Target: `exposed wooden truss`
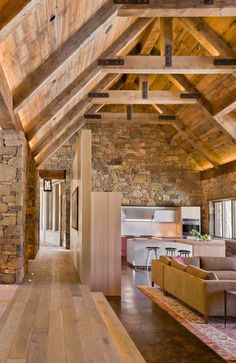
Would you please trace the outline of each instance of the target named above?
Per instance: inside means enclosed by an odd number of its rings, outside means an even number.
[[[128,122],[130,124],[134,123],[145,124],[152,124],[169,125],[173,125],[175,121],[175,117],[172,116],[174,115],[160,115],[157,113],[132,113],[132,116],[130,121],[127,120],[127,114],[123,113],[115,112],[102,112],[95,114],[91,114],[94,116],[98,116],[98,115],[102,118],[98,119],[88,118],[85,117],[87,124],[92,123],[98,124],[109,123],[126,123]]]
[[[168,1],[164,0],[149,0],[149,4],[129,5],[123,5],[119,11],[117,16],[132,17],[130,16],[139,17],[181,17],[185,16],[190,17],[208,17],[212,16],[216,17],[225,16],[236,16],[236,6],[234,0],[214,0],[213,5],[206,5],[203,1],[197,0],[183,0],[179,1],[171,0]]]
[[[20,0],[13,3],[9,1],[0,9],[0,42],[3,46],[0,68],[0,127],[9,128],[24,129],[38,165],[47,158],[84,125],[90,123],[127,122],[127,115],[119,112],[119,105],[153,105],[160,114],[175,117],[175,121],[161,119],[159,114],[147,113],[145,117],[143,112],[133,110],[131,123],[152,123],[161,124],[166,131],[171,124],[176,130],[171,142],[178,142],[183,139],[206,160],[212,165],[216,167],[223,162],[218,152],[212,151],[187,124],[187,121],[171,110],[178,105],[183,109],[196,104],[213,129],[217,130],[222,147],[228,142],[236,142],[236,98],[235,87],[231,86],[236,73],[236,42],[218,27],[216,32],[215,27],[207,17],[236,16],[236,3],[232,0],[216,0],[210,5],[198,0],[169,1],[159,0],[150,0],[148,5],[129,5],[117,6],[110,2],[104,2],[92,12],[90,7],[91,16],[64,39],[57,48],[53,49],[44,60],[35,67],[32,59],[32,69],[23,63],[19,65],[24,71],[16,82],[4,67],[4,50],[11,40],[23,32],[21,28],[17,29],[17,35],[12,36],[16,29],[32,15],[42,5],[42,0]],[[222,92],[221,100],[216,102],[208,94],[209,90],[199,93],[198,78],[191,75],[205,76],[207,85],[209,75],[223,80],[225,89],[230,88],[231,92]],[[87,54],[84,61],[86,66],[62,88],[60,82],[60,76],[64,70],[83,53]],[[109,33],[116,22],[120,22],[116,29],[120,29],[119,38],[113,36],[112,44],[94,57],[95,39]],[[24,117],[29,111],[31,104],[35,105],[40,104],[40,97],[46,97],[44,91],[53,83],[58,83],[59,91],[24,123]],[[117,107],[117,113],[103,112],[100,120],[83,119],[84,114],[97,112],[103,105]],[[98,65],[98,59],[124,59],[124,65]],[[110,97],[100,98],[88,98],[90,92],[106,92]],[[200,51],[188,50],[193,42],[190,37],[201,44]],[[187,53],[175,51],[178,47],[183,47],[186,38],[188,40]],[[143,93],[143,83],[147,84],[146,97]],[[181,27],[181,35],[176,33],[176,26]],[[54,15],[52,6],[48,15]],[[68,9],[60,5],[65,14]],[[18,62],[16,55],[11,63]],[[80,3],[75,3],[72,13]],[[68,7],[73,0],[68,0]],[[129,21],[130,27],[124,24]],[[41,39],[46,34],[40,34]]]

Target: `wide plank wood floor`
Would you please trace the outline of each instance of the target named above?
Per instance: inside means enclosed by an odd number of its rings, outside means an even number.
[[[130,338],[105,298],[101,293],[91,293],[85,285],[80,285],[78,275],[73,265],[69,252],[61,248],[49,247],[42,247],[39,252],[37,258],[31,263],[29,271],[24,281],[17,290],[5,312],[0,319],[0,363],[108,363],[120,363],[125,362],[130,363],[134,362],[141,363],[145,362],[143,358]]]

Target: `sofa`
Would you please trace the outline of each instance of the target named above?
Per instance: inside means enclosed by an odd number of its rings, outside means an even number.
[[[152,267],[151,271],[152,281],[152,287],[155,284],[162,288],[165,294],[169,293],[199,312],[204,315],[206,323],[209,316],[224,316],[224,292],[228,289],[236,290],[236,257],[187,257],[180,260],[172,259],[166,256],[162,256],[157,260],[152,260]],[[236,297],[229,295],[227,300],[228,315],[236,315]]]

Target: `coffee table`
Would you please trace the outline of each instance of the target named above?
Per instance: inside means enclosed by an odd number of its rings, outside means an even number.
[[[236,296],[236,290],[234,290],[228,289],[224,291],[224,326],[226,329],[227,319],[227,297],[228,295],[235,296]]]

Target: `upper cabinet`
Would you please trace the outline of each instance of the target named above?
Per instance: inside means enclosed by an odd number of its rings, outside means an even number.
[[[163,223],[173,223],[177,222],[178,218],[178,214],[177,210],[173,209],[168,209],[164,210],[160,209],[161,210],[156,210],[154,216],[154,222]]]
[[[200,207],[181,207],[181,211],[182,219],[195,219],[200,220],[201,216],[201,211]]]

